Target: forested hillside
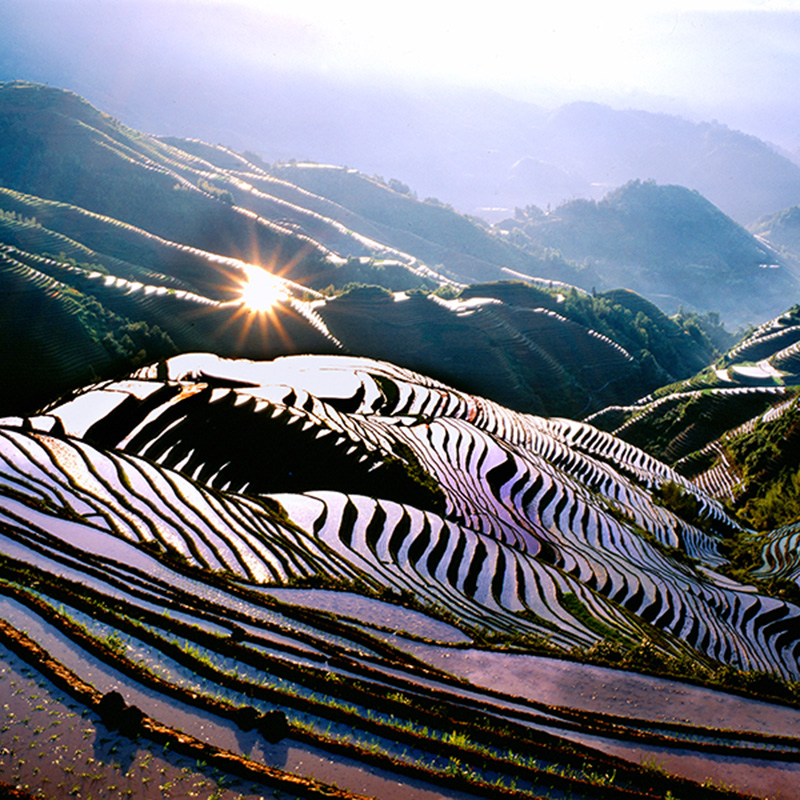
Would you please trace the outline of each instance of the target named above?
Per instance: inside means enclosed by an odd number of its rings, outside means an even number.
[[[529,249],[550,248],[570,260],[583,264],[587,272],[598,275],[598,289],[623,286],[643,294],[670,314],[682,309],[721,314],[731,327],[760,323],[766,317],[782,312],[790,299],[800,296],[800,281],[787,259],[768,243],[747,232],[699,194],[678,186],[661,186],[652,181],[635,181],[616,189],[599,201],[573,200],[547,213],[535,207],[518,210],[516,217],[499,224],[512,242]]]
[[[759,327],[717,361],[686,382],[664,387],[628,407],[611,407],[589,417],[591,422],[667,461],[711,495],[726,502],[746,525],[762,533],[796,522],[800,513],[800,477],[797,460],[798,424],[798,387],[800,383],[800,312],[797,306]],[[761,539],[754,543],[746,538],[740,545],[739,561],[752,569],[760,566]],[[792,574],[792,559],[784,563],[782,556],[779,564],[773,564],[774,575],[785,577]]]

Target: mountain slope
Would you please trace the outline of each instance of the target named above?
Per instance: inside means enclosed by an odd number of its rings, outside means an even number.
[[[781,525],[796,523],[799,511],[796,445],[797,431],[797,387],[800,383],[800,313],[797,306],[759,327],[717,362],[691,379],[662,389],[630,406],[607,408],[589,417],[590,422],[666,460],[706,492],[729,503],[745,524],[763,532]],[[743,543],[739,559],[751,568],[757,567],[763,541]],[[783,539],[783,546],[794,548],[791,537]],[[790,562],[790,550],[782,556]]]
[[[252,260],[261,252],[280,252],[286,263],[297,257],[310,244],[256,218],[238,211],[209,185],[205,191],[197,185],[202,177],[186,163],[187,157],[148,136],[132,131],[69,92],[30,84],[0,84],[0,175],[6,188],[79,207],[93,213],[145,229],[154,235],[229,256],[245,255]],[[182,174],[188,170],[194,183]]]
[[[1,269],[8,282],[0,333],[10,340],[35,319],[41,333],[25,337],[24,349],[7,348],[2,358],[8,388],[1,402],[7,413],[31,408],[79,385],[90,376],[110,376],[181,351],[207,349],[229,356],[265,357],[291,353],[353,352],[392,360],[414,369],[429,371],[468,390],[486,393],[518,409],[578,415],[610,403],[626,402],[664,382],[690,374],[709,360],[715,350],[708,340],[696,340],[653,308],[630,311],[631,293],[595,298],[517,283],[476,285],[449,301],[427,292],[391,293],[378,287],[353,288],[338,296],[326,297],[289,281],[273,278],[275,295],[265,310],[247,304],[250,265],[172,243],[109,220],[91,219],[98,235],[85,237],[94,243],[120,242],[128,255],[183,276],[182,280],[98,252],[11,212],[0,223],[5,242]],[[44,223],[73,232],[68,222],[77,219],[83,229],[87,213],[70,206],[53,217],[51,204],[0,190],[0,202],[11,199],[15,208],[38,210]],[[214,289],[209,292],[191,291],[187,279]],[[30,250],[61,253],[56,259]],[[67,339],[59,334],[75,329]]]
[[[694,338],[655,308],[623,291],[591,298],[555,279],[577,271],[560,257],[528,255],[480,225],[438,204],[417,202],[397,181],[388,186],[347,169],[293,165],[272,169],[223,148],[189,140],[171,145],[128,129],[70,93],[19,83],[0,86],[0,116],[9,136],[0,140],[0,241],[4,244],[2,270],[8,273],[8,299],[0,325],[4,341],[12,341],[34,316],[41,331],[17,351],[7,347],[2,361],[9,388],[0,402],[6,413],[28,411],[92,377],[113,376],[180,351],[211,350],[221,355],[260,358],[286,354],[348,352],[392,360],[527,411],[580,415],[612,403],[625,403],[663,383],[689,376],[714,357],[714,346],[701,335]],[[470,276],[524,276],[541,267],[538,287],[509,283],[473,285],[455,300],[461,285],[452,283]],[[274,293],[268,309],[246,302],[250,278],[268,271]],[[353,282],[382,285],[396,292],[353,288]],[[30,157],[21,165],[13,155],[21,150]],[[422,258],[437,259],[432,270]]]
[[[459,280],[489,280],[508,276],[507,266],[535,275],[548,266],[554,279],[572,278],[576,270],[568,264],[533,256],[509,247],[455,213],[432,205],[420,204],[348,169],[333,169],[334,177],[357,190],[350,200],[362,195],[375,208],[388,201],[396,221],[388,225],[365,214],[357,201],[353,210],[271,177],[262,167],[233,156],[226,149],[187,142],[183,150],[125,127],[71,93],[31,84],[0,84],[0,131],[0,174],[5,187],[50,200],[65,202],[142,228],[155,235],[224,255],[256,261],[278,254],[282,265],[290,265],[293,278],[318,273],[321,258],[333,252],[340,256],[396,258],[413,270],[432,257]],[[408,207],[417,221],[410,230],[398,208],[409,218]],[[218,167],[217,162],[235,165],[234,169]]]
[[[800,340],[800,314],[796,307],[760,326],[720,358],[716,364],[708,367],[686,381],[663,387],[628,407],[610,407],[591,416],[592,423],[645,447],[655,455],[673,463],[708,445],[724,432],[752,419],[772,405],[783,405],[786,399],[792,397],[799,382],[797,351]]]
[[[787,297],[800,296],[800,281],[779,254],[766,243],[752,236],[697,193],[679,186],[660,186],[650,181],[628,183],[599,201],[576,200],[563,205],[546,215],[537,209],[521,210],[516,218],[500,224],[514,242],[556,249],[570,260],[587,263],[600,278],[599,287],[608,288],[623,286],[641,293],[672,314],[680,308],[719,312],[724,319],[735,325],[754,323],[780,312],[786,305]]]
[[[726,561],[719,548],[735,525],[717,506],[663,464],[587,425],[520,415],[391,365],[353,358],[301,357],[259,364],[188,355],[167,362],[165,383],[156,367],[140,374],[137,381],[99,386],[33,420],[35,429],[82,439],[84,457],[100,465],[93,448],[112,449],[152,464],[100,468],[100,476],[135,470],[174,469],[212,489],[258,497],[267,492],[288,523],[318,540],[315,570],[344,577],[345,564],[383,585],[440,603],[465,624],[500,630],[529,630],[562,647],[591,644],[606,634],[636,642],[645,632],[665,652],[683,652],[687,645],[714,659],[794,676],[800,671],[794,651],[772,641],[779,631],[766,619],[800,612],[707,573]],[[226,545],[209,545],[208,533],[177,530],[169,520],[144,528],[131,517],[122,526],[108,517],[114,531],[134,541],[153,538],[204,568],[222,568],[256,582],[297,573],[286,564],[276,573],[276,558],[262,549],[285,545],[228,540]],[[651,492],[670,482],[699,502],[700,528],[653,502]],[[287,437],[264,473],[242,460],[243,442],[275,448],[280,436]],[[23,453],[32,447],[10,430],[9,446]],[[57,442],[34,435],[61,465]],[[148,501],[163,516],[172,502],[166,496]],[[83,499],[65,500],[65,508],[96,502],[77,485]],[[713,620],[703,609],[707,603],[729,610]],[[395,505],[409,500],[431,509],[428,513]],[[319,470],[321,459],[342,461],[336,470]],[[127,479],[133,492],[142,480],[130,472]],[[696,562],[676,560],[677,550]]]
[[[764,216],[748,226],[752,233],[767,243],[779,253],[793,268],[796,273],[800,273],[800,206],[793,205],[774,214]]]
[[[749,674],[714,662],[796,676],[798,667],[793,629],[800,609],[716,575],[721,539],[735,526],[715,504],[649,456],[585,425],[521,415],[392,365],[366,359],[304,356],[265,362],[228,361],[194,353],[114,382],[100,383],[30,419],[0,419],[0,645],[22,655],[39,675],[54,679],[93,726],[82,735],[129,751],[125,740],[156,740],[169,772],[175,753],[194,759],[184,773],[212,764],[219,794],[233,772],[255,797],[266,787],[311,797],[409,796],[492,797],[662,798],[679,791],[706,800],[739,796],[701,783],[721,753],[737,781],[779,774],[776,758],[792,758],[800,749],[796,736],[763,728],[770,718],[738,722],[746,703],[722,692],[629,674],[646,691],[695,692],[738,713],[732,730],[705,727],[702,714],[681,708],[679,722],[650,707],[610,716],[577,695],[557,705],[517,686],[512,676],[554,664],[553,655],[616,655],[626,664],[743,681]],[[652,502],[651,489],[665,481],[678,483],[704,508],[705,531]],[[690,752],[697,767],[654,772],[636,762],[666,746]],[[495,658],[490,677],[456,678],[462,657]],[[614,683],[626,674],[566,661],[571,686],[588,674]],[[78,788],[114,770],[114,758],[95,757],[94,772],[71,779]],[[749,680],[763,691],[786,691],[779,678],[763,675]],[[28,745],[26,730],[15,720],[9,753]],[[637,750],[629,761],[615,756],[621,742]]]

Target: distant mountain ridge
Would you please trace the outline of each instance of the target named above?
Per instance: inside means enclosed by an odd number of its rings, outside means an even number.
[[[395,361],[524,410],[579,415],[611,403],[625,402],[664,383],[691,375],[714,357],[714,344],[695,326],[693,335],[642,299],[623,291],[594,298],[560,281],[575,276],[591,281],[592,273],[543,248],[528,252],[442,204],[419,202],[399,181],[384,183],[345,168],[297,164],[272,167],[221,147],[195,142],[163,142],[127,128],[72,94],[27,83],[0,86],[0,182],[0,239],[5,287],[1,331],[7,342],[28,328],[24,346],[4,349],[2,364],[13,388],[2,398],[5,410],[34,407],[87,381],[187,350],[212,350],[222,355],[262,358],[293,353],[351,352]],[[261,265],[273,275],[280,295],[267,313],[245,307],[240,295],[252,265]],[[534,285],[507,284],[508,278],[527,279]],[[465,288],[465,282],[507,280]],[[28,154],[24,165],[14,158],[19,150]],[[72,331],[63,343],[56,331]]]
[[[69,203],[146,229],[151,233],[221,254],[257,261],[260,253],[281,250],[286,264],[301,250],[304,254],[293,266],[294,274],[302,274],[310,253],[323,257],[332,250],[346,255],[400,259],[407,267],[436,254],[443,267],[456,273],[458,280],[492,280],[508,276],[509,266],[532,276],[547,268],[552,278],[571,279],[577,274],[574,266],[562,260],[526,254],[497,240],[450,209],[423,205],[426,231],[415,231],[415,222],[403,219],[400,233],[353,210],[314,193],[299,192],[285,181],[275,180],[262,166],[245,160],[226,149],[189,142],[183,150],[128,128],[97,110],[76,95],[61,90],[20,82],[0,85],[0,116],[3,138],[0,144],[0,173],[4,186],[51,200]],[[333,182],[345,180],[351,197],[357,203],[366,199],[377,208],[388,199],[394,217],[419,203],[345,167],[334,167],[329,170]],[[412,252],[400,251],[390,240],[401,233]],[[230,165],[232,158],[238,169],[218,166],[216,160]],[[320,269],[312,261],[307,270]]]
[[[799,201],[800,167],[759,139],[716,122],[695,123],[675,116],[632,109],[619,110],[595,103],[579,102],[555,110],[532,136],[531,154],[554,164],[569,173],[585,176],[587,183],[596,187],[577,194],[596,199],[609,190],[635,179],[681,185],[698,191],[728,215],[746,225],[769,211],[775,211]]]
[[[672,314],[680,308],[717,311],[732,325],[753,324],[782,311],[793,298],[800,298],[800,283],[795,265],[764,239],[755,237],[695,191],[675,185],[660,186],[653,181],[632,181],[606,195],[601,201],[572,200],[546,214],[536,207],[518,209],[515,218],[498,223],[512,241],[524,247],[556,249],[565,258],[580,263],[599,277],[601,289],[623,285],[648,297]]]
[[[267,164],[254,154],[243,155],[194,140],[156,139],[127,128],[70,93],[31,84],[15,83],[0,86],[0,116],[4,136],[0,144],[0,178],[6,187],[53,201],[64,202],[127,223],[168,240],[256,263],[263,253],[281,253],[281,264],[291,266],[290,277],[319,288],[354,281],[384,283],[394,290],[436,285],[442,282],[466,283],[535,277],[603,290],[624,286],[639,291],[673,314],[679,305],[702,312],[719,311],[730,323],[757,322],[781,312],[800,285],[784,268],[781,256],[734,224],[700,196],[680,187],[657,187],[651,181],[634,182],[613,192],[594,207],[593,201],[574,201],[543,218],[527,218],[523,208],[505,230],[522,229],[523,238],[503,237],[475,218],[467,218],[432,198],[420,203],[409,186],[394,178],[386,182],[345,167],[296,162]],[[330,270],[329,254],[354,260],[346,270]],[[363,261],[378,260],[385,268],[370,279],[371,266]],[[752,304],[754,294],[762,298],[761,305]],[[713,285],[706,295],[696,290]]]

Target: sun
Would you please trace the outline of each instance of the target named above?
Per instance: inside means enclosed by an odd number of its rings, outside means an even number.
[[[288,298],[288,294],[282,282],[264,269],[253,266],[245,266],[245,279],[240,288],[240,300],[250,311],[258,313],[265,313],[269,311],[279,302]]]

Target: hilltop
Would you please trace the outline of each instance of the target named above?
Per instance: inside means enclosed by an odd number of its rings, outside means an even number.
[[[733,326],[758,323],[784,310],[788,298],[800,296],[800,281],[787,259],[768,243],[748,232],[698,193],[681,186],[663,186],[651,181],[633,181],[607,194],[601,201],[573,200],[547,213],[536,207],[518,209],[516,216],[499,224],[511,241],[524,247],[553,249],[569,260],[584,264],[588,271],[597,274],[600,288],[623,286],[643,294],[671,314],[681,309],[717,312]]]
[[[752,233],[769,244],[773,248],[794,268],[795,272],[800,273],[800,205],[793,205],[774,214],[764,216],[749,226]]]
[[[182,351],[211,350],[222,355],[262,358],[285,354],[349,352],[395,361],[526,411],[580,415],[691,375],[717,354],[713,321],[671,321],[655,306],[629,292],[609,292],[593,297],[560,279],[585,276],[586,270],[544,250],[530,254],[493,233],[487,226],[434,202],[419,202],[408,187],[396,181],[386,184],[346,168],[303,164],[265,165],[258,157],[195,141],[162,141],[130,129],[70,93],[30,84],[7,84],[0,88],[0,121],[6,134],[0,141],[0,236],[5,299],[1,334],[10,341],[22,327],[29,332],[18,347],[5,349],[2,363],[10,388],[2,400],[5,411],[30,409],[95,377],[110,376]],[[276,296],[268,312],[245,306],[241,296],[254,267],[273,275]]]

